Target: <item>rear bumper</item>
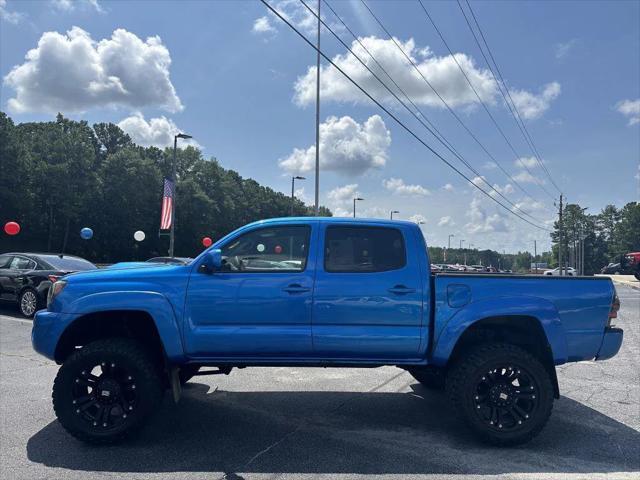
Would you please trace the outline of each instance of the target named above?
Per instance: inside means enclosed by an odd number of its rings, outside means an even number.
[[[605,331],[600,349],[595,359],[598,360],[605,360],[611,358],[617,354],[621,347],[623,339],[623,329],[612,327],[607,327]]]

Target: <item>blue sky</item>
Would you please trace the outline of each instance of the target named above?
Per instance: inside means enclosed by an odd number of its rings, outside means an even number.
[[[315,52],[258,1],[124,1],[88,0],[22,1],[0,0],[0,72],[2,76],[1,108],[17,122],[52,119],[57,110],[72,118],[118,123],[142,144],[166,144],[177,129],[191,133],[207,157],[214,156],[224,165],[285,193],[290,189],[290,174],[306,175],[299,195],[311,204],[313,189]],[[596,212],[606,204],[622,205],[640,196],[640,2],[484,2],[470,3],[511,94],[547,169],[568,199]],[[322,78],[321,201],[338,214],[350,215],[353,195],[365,197],[357,209],[365,216],[387,217],[391,209],[400,211],[396,218],[424,220],[423,230],[430,244],[445,246],[449,233],[476,247],[510,251],[531,250],[535,238],[540,249],[549,247],[549,233],[521,221],[479,193],[343,80],[339,73],[323,61]],[[359,1],[329,0],[330,4],[427,117],[483,178],[474,181],[501,201],[505,197],[535,223],[548,227],[556,214],[551,197],[558,194],[514,123],[456,2],[423,2],[475,87],[519,156],[515,156],[475,97],[417,1],[370,1],[371,9],[458,116],[511,177],[506,176],[455,120]],[[322,50],[350,73],[401,120],[472,179],[478,176],[457,161],[352,58],[327,30],[322,31]],[[270,3],[313,39],[313,18],[297,0],[274,0]],[[323,17],[350,46],[353,39],[323,4]],[[371,68],[376,68],[364,51],[358,52]]]

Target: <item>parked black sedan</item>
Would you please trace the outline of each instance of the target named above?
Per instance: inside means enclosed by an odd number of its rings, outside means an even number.
[[[45,307],[48,290],[52,284],[60,277],[72,272],[96,269],[95,265],[82,258],[69,255],[22,253],[8,253],[0,255],[0,300],[12,302],[17,302],[20,312],[27,317],[32,317],[37,310]]]

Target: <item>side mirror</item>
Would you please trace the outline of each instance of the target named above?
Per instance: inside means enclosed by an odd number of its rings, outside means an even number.
[[[220,249],[212,249],[206,252],[202,266],[206,267],[206,271],[210,272],[210,273],[221,269],[222,265],[222,253]]]

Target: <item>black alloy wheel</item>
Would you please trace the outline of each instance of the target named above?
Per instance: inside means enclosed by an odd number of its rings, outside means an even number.
[[[475,435],[485,442],[502,446],[518,445],[529,441],[539,434],[550,417],[554,398],[553,387],[549,373],[538,359],[526,351],[512,344],[494,343],[476,347],[454,364],[448,373],[446,381],[446,391],[455,411],[462,417]]]
[[[73,353],[64,363],[60,369],[54,383],[53,398],[54,409],[62,426],[71,434],[83,441],[102,444],[117,442],[144,425],[161,401],[163,393],[161,380],[157,369],[150,357],[141,346],[132,340],[120,338],[112,338],[94,342]]]

